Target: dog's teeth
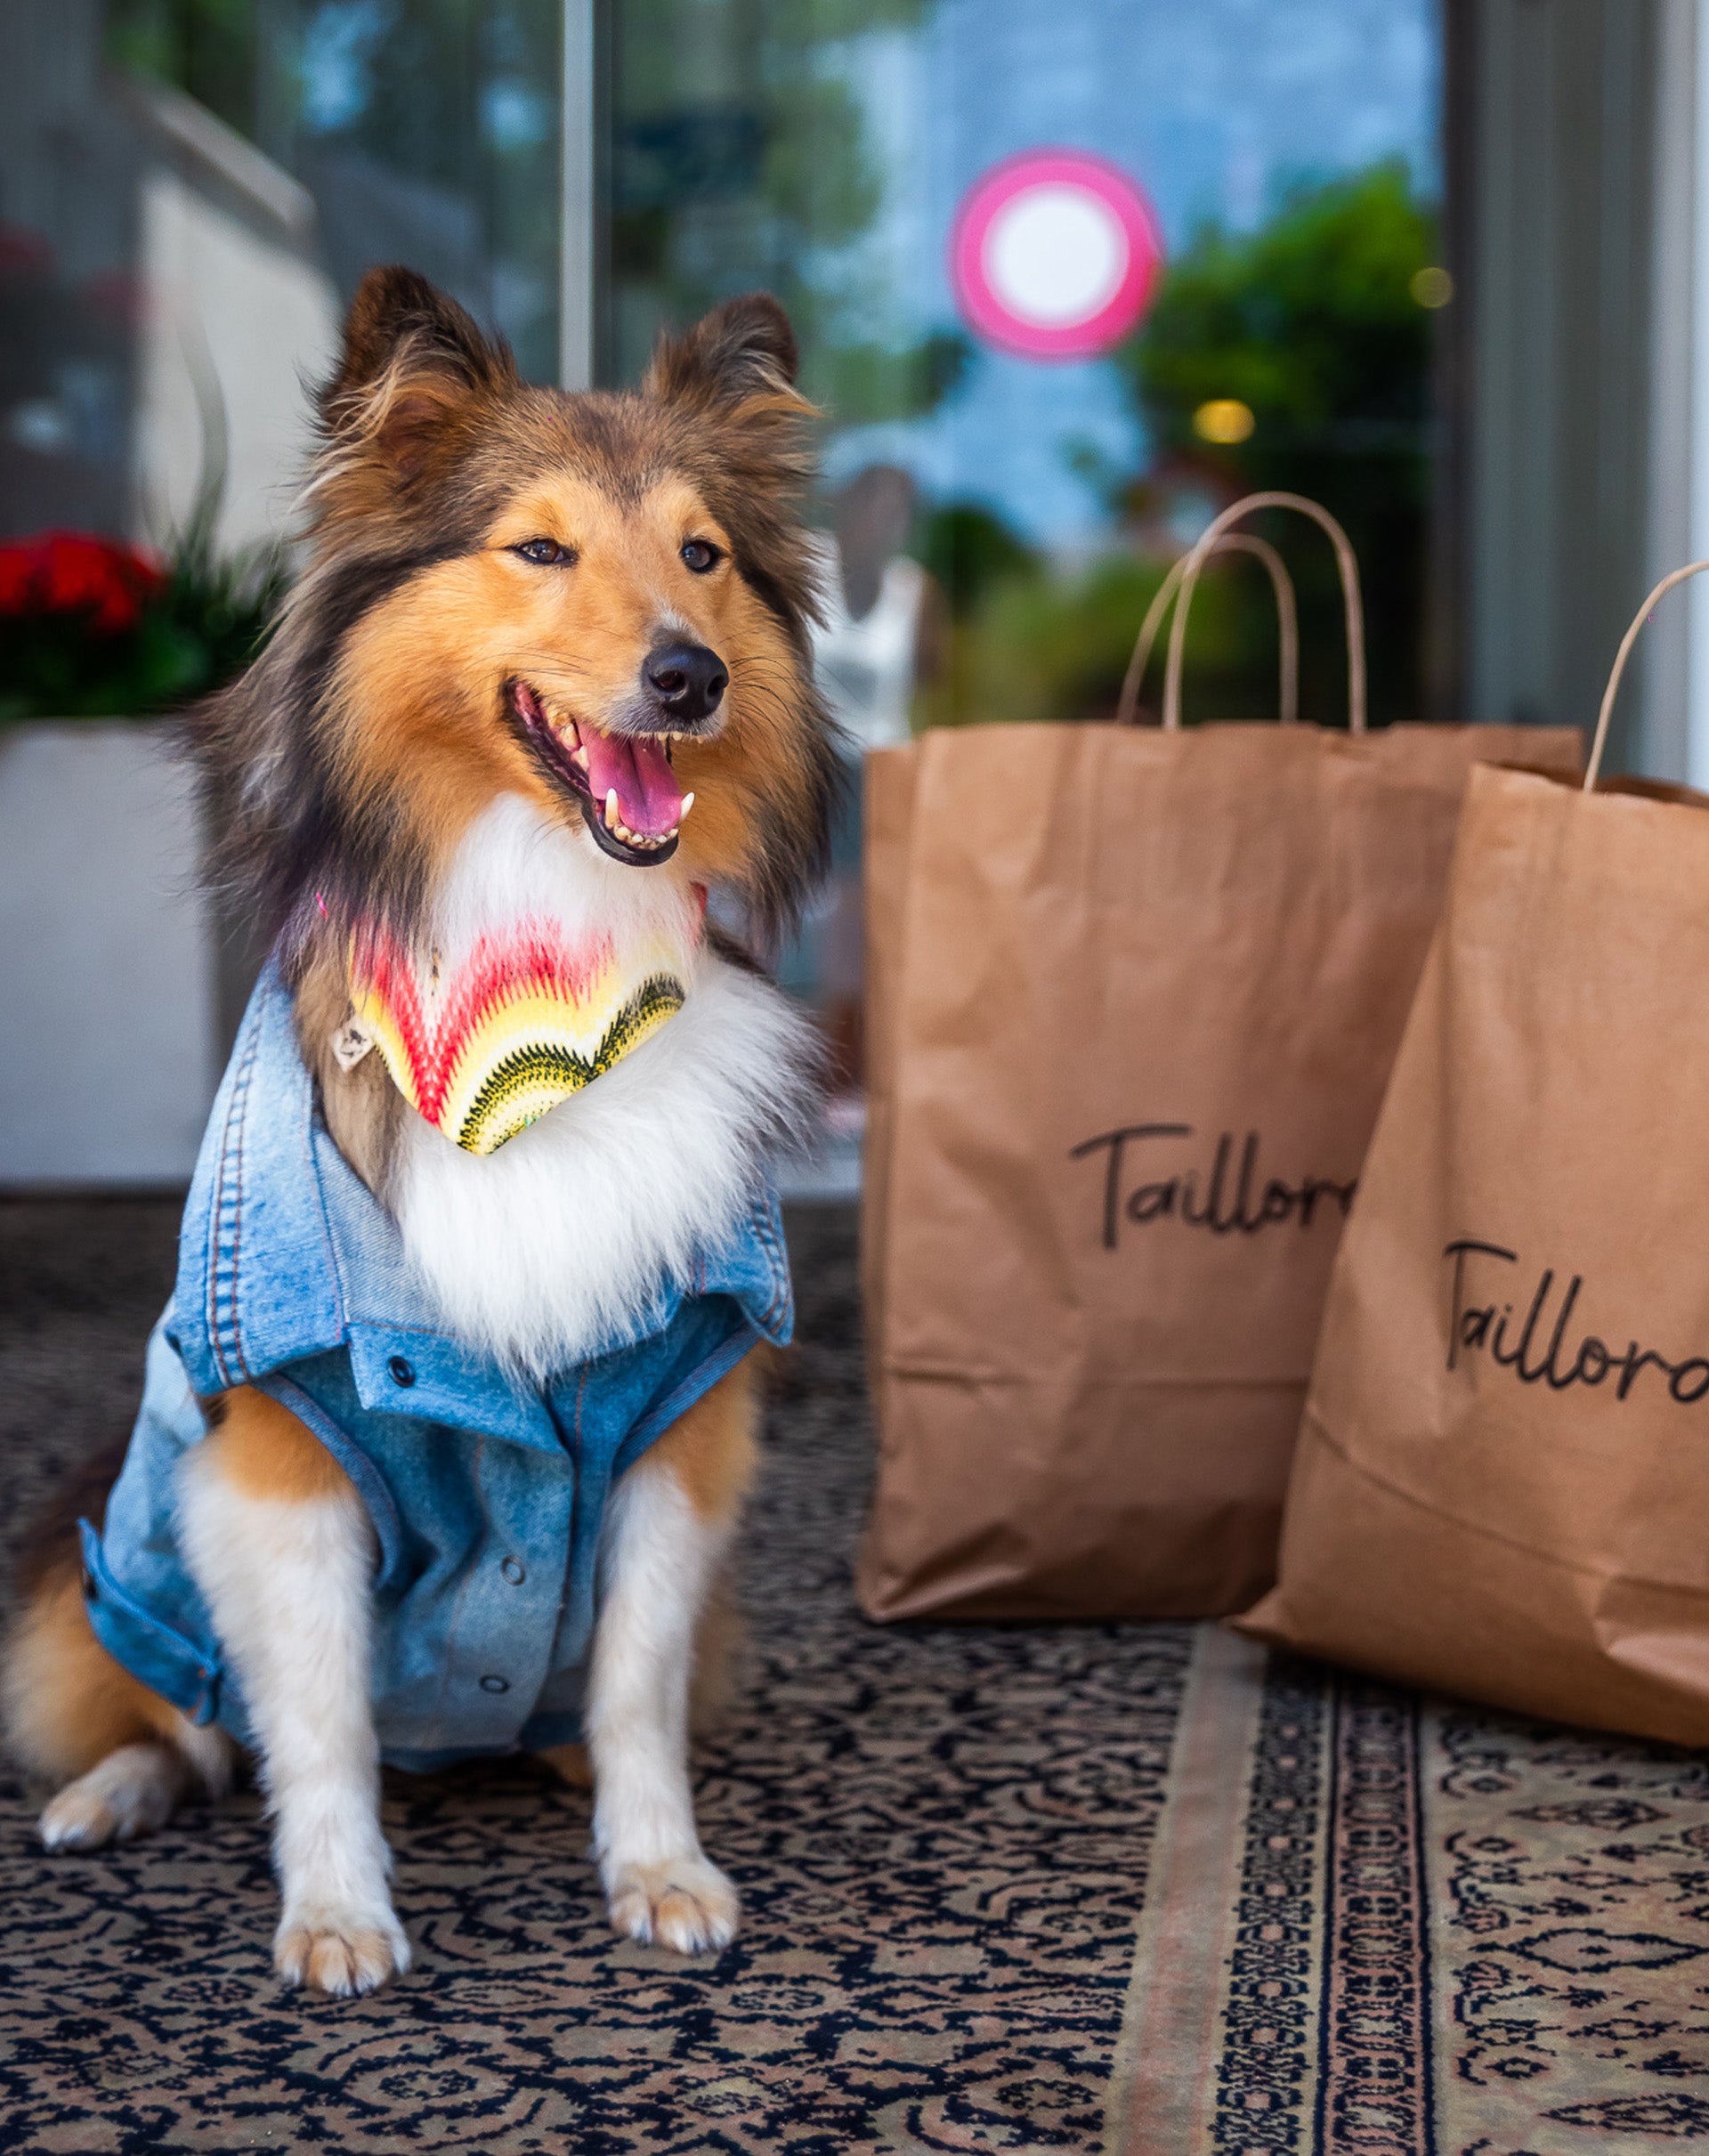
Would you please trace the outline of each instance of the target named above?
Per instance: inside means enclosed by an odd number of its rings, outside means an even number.
[[[679,811],[679,818],[678,828],[686,818],[694,803],[695,794],[691,790],[683,798]]]
[[[585,771],[589,767],[588,751],[584,748],[579,745],[571,750],[571,761]]]
[[[619,798],[615,787],[608,790],[604,804],[604,819],[608,828],[615,832],[620,826]]]

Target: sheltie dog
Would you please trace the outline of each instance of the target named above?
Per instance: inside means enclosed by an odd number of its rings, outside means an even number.
[[[304,571],[263,654],[191,722],[217,824],[216,872],[246,893],[275,951],[222,1088],[185,1219],[178,1290],[150,1347],[142,1416],[82,1536],[44,1552],[6,1654],[5,1701],[13,1747],[58,1787],[40,1822],[49,1849],[90,1849],[156,1828],[192,1792],[220,1793],[247,1747],[269,1801],[282,1906],[274,1957],[284,1979],[341,1996],[369,1990],[409,1966],[378,1816],[379,1766],[528,1748],[594,1787],[594,1850],[618,1931],[691,1953],[733,1936],[737,1894],[700,1848],[686,1762],[692,1692],[707,1670],[722,1573],[755,1457],[755,1349],[786,1328],[789,1293],[763,1163],[812,1102],[810,1032],[749,955],[784,930],[822,864],[836,746],[811,676],[818,563],[798,512],[812,465],[789,321],[769,296],[734,300],[660,349],[638,393],[570,394],[523,384],[506,350],[418,276],[389,268],[363,281],[318,409]]]

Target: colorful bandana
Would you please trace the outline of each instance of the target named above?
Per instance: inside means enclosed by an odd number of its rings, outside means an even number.
[[[420,1114],[466,1150],[485,1156],[609,1069],[682,1008],[688,954],[680,939],[663,935],[620,948],[603,935],[569,949],[561,928],[525,919],[496,934],[481,936],[456,969],[443,969],[436,952],[425,963],[382,932],[360,933],[352,944],[349,976],[354,1022],[334,1041],[335,1051],[346,1067],[376,1044],[398,1089]]]

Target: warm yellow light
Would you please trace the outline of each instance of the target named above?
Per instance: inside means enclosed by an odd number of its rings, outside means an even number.
[[[1253,434],[1256,423],[1252,409],[1240,399],[1220,398],[1206,401],[1194,413],[1192,422],[1194,431],[1203,440],[1219,445],[1232,445],[1244,442]]]
[[[1417,271],[1410,280],[1409,289],[1412,296],[1420,306],[1432,310],[1448,305],[1454,296],[1454,283],[1450,272],[1438,266],[1427,266]]]

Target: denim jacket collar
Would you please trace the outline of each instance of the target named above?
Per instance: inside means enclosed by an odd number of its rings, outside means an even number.
[[[559,1441],[544,1398],[502,1366],[450,1335],[409,1268],[395,1222],[341,1157],[316,1108],[312,1079],[297,1047],[290,995],[271,960],[255,990],[207,1125],[183,1219],[172,1327],[192,1386],[204,1396],[262,1379],[285,1366],[344,1345],[362,1396],[377,1407],[402,1408],[393,1371],[409,1370],[409,1412],[524,1442],[555,1447]],[[790,1286],[774,1194],[758,1189],[725,1244],[697,1259],[690,1284],[664,1279],[620,1337],[601,1344],[601,1356],[663,1331],[689,1293],[729,1295],[757,1332],[776,1341],[788,1339],[792,1317]]]

